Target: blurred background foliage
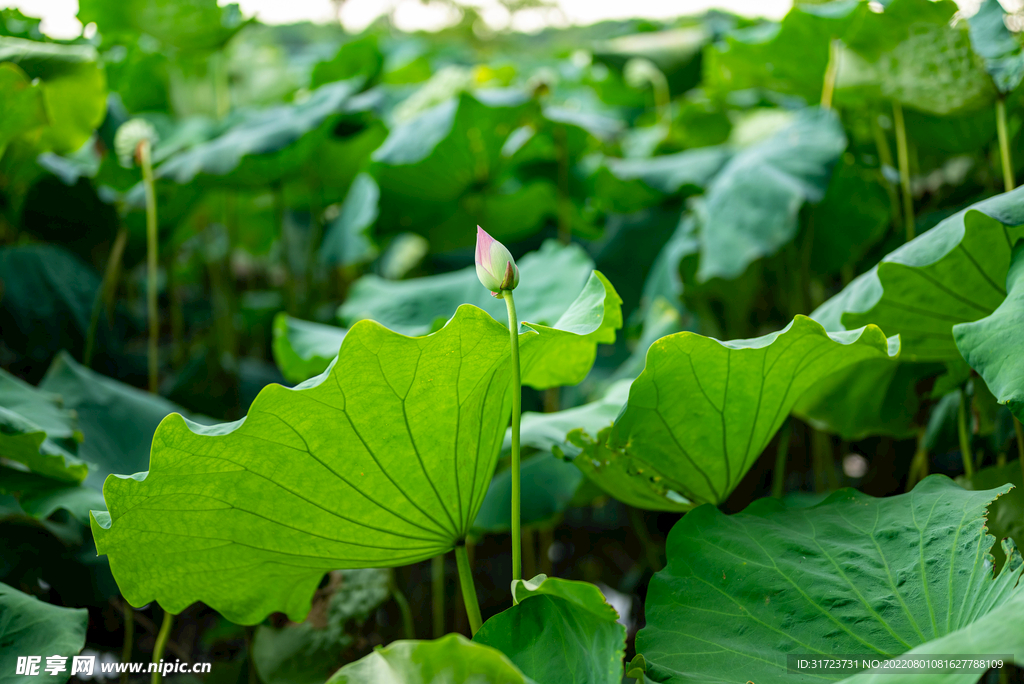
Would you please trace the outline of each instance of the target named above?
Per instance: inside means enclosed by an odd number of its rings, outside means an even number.
[[[525,34],[488,30],[474,9],[460,6],[461,22],[435,33],[400,33],[384,17],[356,36],[337,25],[263,25],[211,0],[80,0],[79,18],[92,37],[53,41],[17,9],[0,11],[0,367],[4,450],[27,438],[48,458],[91,464],[86,480],[28,479],[4,461],[0,581],[58,604],[90,607],[89,649],[117,654],[124,636],[124,605],[84,522],[106,474],[144,471],[155,424],[175,410],[203,423],[239,419],[267,383],[295,384],[325,369],[351,323],[370,317],[409,335],[436,330],[467,300],[502,316],[472,274],[474,226],[481,225],[521,259],[524,319],[552,324],[598,267],[623,299],[624,327],[614,345],[601,345],[592,375],[578,387],[525,394],[524,443],[535,453],[524,462],[527,577],[540,570],[600,584],[632,634],[641,626],[646,578],[662,564],[659,545],[678,514],[645,513],[616,502],[558,456],[574,455],[565,431],[585,425],[592,434],[615,418],[651,342],[686,329],[721,339],[747,338],[778,330],[798,314],[808,314],[898,246],[959,210],[1004,189],[995,109],[1005,110],[1009,149],[1020,149],[1022,60],[1017,17],[989,0],[969,23],[950,0],[839,1],[798,5],[778,23],[713,12],[664,22],[629,20]],[[813,500],[840,483],[880,496],[905,490],[923,473],[910,467],[923,434],[934,472],[960,473],[957,407],[971,401],[973,447],[993,463],[1010,448],[1013,421],[962,363],[913,360],[859,381],[886,399],[878,414],[844,422],[848,385],[822,387],[785,432],[790,462],[783,490],[791,500]],[[409,632],[428,638],[430,627],[402,621],[402,602],[426,616],[431,600],[429,563],[393,571],[346,571],[326,577],[306,624],[274,618],[254,630],[233,625],[199,605],[177,621],[170,648],[175,657],[221,662],[205,681],[322,682],[333,669]],[[146,205],[140,170],[115,155],[115,132],[132,118],[152,125],[158,225],[159,392],[146,393]],[[485,617],[501,607],[507,592],[508,473],[499,471],[478,520],[477,570]],[[732,512],[770,491],[777,439],[722,506]],[[136,611],[136,661],[150,651],[160,610]],[[467,630],[448,563],[446,627]],[[838,469],[815,470],[813,441],[824,436]]]

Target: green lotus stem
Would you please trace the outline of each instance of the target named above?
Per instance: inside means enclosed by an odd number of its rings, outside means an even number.
[[[139,143],[139,153],[145,191],[147,240],[147,310],[149,326],[148,360],[149,380],[149,390],[155,394],[158,390],[158,347],[159,325],[157,303],[158,243],[157,222],[157,207],[151,157],[151,144],[147,138]]]
[[[521,386],[518,329],[519,328],[512,290],[503,290],[501,294],[505,300],[507,307],[511,340],[512,392],[511,474],[512,480],[511,507],[511,515],[513,579],[522,579],[522,551],[520,521],[520,442]]]
[[[1015,417],[1013,418],[1014,425],[1018,450],[1019,462],[1022,472],[1022,482],[1024,482],[1024,429],[1020,420]]]
[[[960,401],[957,416],[957,425],[960,449],[961,450],[965,473],[966,477],[971,478],[974,472],[973,462],[973,458],[971,453],[969,435],[967,430],[966,413],[967,396],[965,390],[961,387],[960,394]]]
[[[906,240],[910,242],[915,236],[915,227],[913,203],[910,182],[910,176],[908,147],[902,107],[899,102],[893,101],[893,113],[897,144],[897,153],[902,193],[904,218],[906,230]]]
[[[925,443],[925,432],[923,429],[918,432],[917,448],[911,462],[905,491],[911,491],[915,484],[926,477],[928,473],[928,453]]]
[[[152,663],[159,663],[162,659],[165,648],[173,621],[174,614],[165,609],[161,626],[156,639],[152,656]],[[159,670],[152,673],[151,680],[151,684],[160,684],[162,675]]]
[[[431,559],[431,570],[432,588],[431,595],[432,599],[433,637],[438,638],[444,635],[445,583],[445,555],[441,554]]]
[[[774,498],[780,499],[784,496],[785,490],[785,469],[788,458],[788,454],[791,436],[791,422],[787,420],[780,431],[777,449],[775,465],[773,473],[772,494]]]
[[[825,109],[831,109],[833,96],[838,70],[839,55],[838,48],[839,44],[837,39],[833,38],[829,44],[829,55],[824,80],[821,99],[821,107]]]
[[[121,663],[127,663],[132,661],[134,633],[134,610],[132,606],[122,599],[121,604],[124,617],[124,633]],[[120,684],[127,684],[129,672],[125,671],[120,674]]]
[[[83,357],[83,364],[87,367],[91,367],[91,362],[94,351],[99,320],[104,304],[112,300],[117,278],[119,272],[128,235],[126,228],[122,226],[116,236],[107,261],[101,285],[96,294],[91,313]]]
[[[1005,191],[1008,192],[1015,188],[1015,181],[1012,164],[1011,153],[1009,145],[1006,114],[1005,97],[999,97],[996,101],[996,115],[997,129]]]
[[[404,594],[398,587],[393,569],[389,581],[389,590],[393,599],[398,606],[402,617],[403,627],[406,639],[411,640],[415,639],[415,628],[411,609],[408,601]]]
[[[476,634],[482,623],[481,614],[465,542],[455,546],[455,552],[460,583],[467,615],[472,635]]]

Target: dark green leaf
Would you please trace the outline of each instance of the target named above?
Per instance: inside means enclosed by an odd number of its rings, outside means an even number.
[[[920,482],[911,493],[879,499],[845,488],[812,508],[789,509],[775,499],[759,499],[741,513],[729,517],[706,505],[687,514],[670,532],[667,548],[668,566],[651,580],[645,607],[647,625],[637,636],[637,650],[645,655],[648,675],[660,682],[804,682],[844,679],[845,671],[787,674],[786,654],[859,654],[880,659],[909,652],[939,655],[1023,653],[1024,585],[1016,586],[1024,564],[1014,549],[1014,563],[994,578],[989,550],[995,540],[985,533],[986,507],[1009,487],[979,492],[966,492],[946,477],[934,475]],[[881,679],[903,682],[906,675],[896,672]],[[975,681],[977,673],[963,679],[934,679],[942,682]]]
[[[3,646],[4,656],[4,668],[0,675],[0,684],[24,684],[42,679],[60,684],[68,680],[71,672],[71,657],[79,654],[85,644],[86,629],[88,624],[88,611],[84,609],[74,609],[55,606],[18,591],[5,584],[0,584],[0,614],[3,618],[0,622],[0,642]],[[33,656],[41,658],[36,676],[15,674],[17,656]],[[55,655],[66,657],[66,669],[56,675],[46,672],[47,657]]]

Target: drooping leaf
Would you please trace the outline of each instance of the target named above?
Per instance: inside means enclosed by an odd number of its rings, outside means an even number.
[[[44,124],[46,116],[38,88],[20,67],[14,63],[0,63],[0,88],[6,94],[0,113],[0,156],[2,156],[7,145],[11,140]]]
[[[102,510],[104,506],[103,498],[99,490],[83,484],[70,482],[0,464],[0,493],[14,495],[23,511],[28,515],[41,520],[46,519],[58,509],[64,509],[82,523],[88,524],[90,510]]]
[[[209,423],[209,419],[186,412],[179,406],[165,399],[100,374],[81,365],[66,353],[59,353],[39,385],[40,389],[59,396],[64,407],[75,412],[83,437],[76,454],[90,464],[89,474],[84,483],[99,491],[106,477],[112,473],[129,474],[145,470],[153,435],[159,423],[170,413],[185,413],[190,419]]]
[[[312,70],[310,88],[316,88],[324,84],[359,77],[369,83],[374,81],[380,73],[384,65],[384,57],[379,48],[377,35],[369,33],[344,43],[332,59],[317,63]]]
[[[980,375],[999,403],[1006,404],[1018,420],[1024,420],[1024,240],[1020,240],[1014,248],[1006,278],[1006,298],[989,316],[970,323],[961,323],[954,326],[952,332],[958,349],[967,363]]]
[[[77,416],[64,405],[60,396],[32,386],[0,368],[0,407],[10,410],[25,417],[47,433],[49,439],[81,441],[82,436],[77,426]]]
[[[846,488],[814,507],[790,509],[776,499],[759,499],[741,513],[728,516],[707,505],[688,513],[670,532],[667,548],[668,566],[652,578],[645,606],[647,625],[637,636],[637,650],[645,656],[649,677],[660,682],[805,682],[842,679],[849,671],[787,674],[787,654],[859,654],[882,659],[914,650],[937,655],[1021,653],[1024,586],[1016,586],[1024,563],[1014,549],[1014,562],[994,578],[989,550],[995,540],[984,532],[987,505],[1009,487],[979,492],[966,492],[944,476],[932,475],[906,494],[879,499]],[[998,628],[988,622],[988,615],[1003,621]]]
[[[610,158],[605,160],[595,180],[595,197],[609,212],[630,213],[659,202],[667,196],[684,196],[700,192],[723,166],[732,154],[726,147],[713,146],[694,149],[674,154],[641,159],[620,159]]]
[[[626,629],[619,623],[616,610],[606,603],[599,589],[592,584],[538,575],[529,581],[513,580],[513,607],[487,620],[474,637],[474,642],[485,644],[502,651],[526,675],[542,681],[570,682],[574,684],[619,684],[622,680]]]
[[[342,322],[349,325],[365,318],[373,319],[387,327],[406,334],[423,334],[432,328],[438,319],[447,320],[461,303],[470,303],[487,311],[498,321],[508,321],[504,300],[495,299],[480,283],[473,265],[454,272],[400,281],[389,280],[373,275],[364,276],[354,283],[338,313]],[[595,265],[579,245],[563,246],[550,239],[538,251],[529,253],[516,261],[520,272],[520,284],[514,292],[519,319],[552,326],[572,303],[592,272]]]
[[[986,68],[1000,93],[1008,93],[1014,90],[1024,78],[1024,51],[1020,42],[1007,27],[1004,20],[1006,13],[998,0],[984,0],[976,14],[969,19],[969,33],[973,50],[984,58]]]
[[[351,107],[352,97],[358,90],[361,81],[357,79],[329,84],[317,89],[305,101],[238,113],[235,124],[215,138],[170,156],[156,169],[157,178],[170,180],[182,185],[190,183],[198,177],[208,181],[236,186],[266,187],[275,182],[294,177],[311,157],[323,152],[322,148],[335,122]]]
[[[1006,298],[1004,285],[1010,262],[1011,247],[1024,233],[1024,188],[983,200],[953,215],[888,255],[874,268],[855,279],[842,291],[813,312],[810,316],[830,331],[839,331],[869,324],[877,325],[891,335],[900,334],[903,359],[913,361],[949,361],[961,358],[952,334],[954,324],[977,320],[991,314]]]
[[[338,216],[327,226],[323,242],[320,248],[319,259],[321,263],[345,266],[371,261],[378,252],[368,236],[368,232],[378,217],[379,188],[370,174],[360,173],[353,181]]]
[[[323,372],[337,354],[346,333],[346,329],[294,318],[280,311],[274,318],[273,329],[273,351],[275,361],[282,374],[289,382],[299,383]]]
[[[86,478],[88,465],[57,443],[48,438],[46,430],[22,415],[6,408],[0,407],[0,453],[3,457],[22,464],[30,471],[68,483],[77,484]]]
[[[576,430],[568,438],[584,451],[572,461],[608,493],[631,505],[654,510],[684,510],[702,502],[721,503],[742,479],[805,391],[847,366],[869,359],[896,359],[900,343],[873,326],[832,335],[808,317],[797,316],[785,329],[759,338],[721,342],[685,331],[659,339],[648,352],[645,370],[632,384],[627,405],[611,427],[593,437]]]
[[[361,659],[342,668],[329,679],[327,684],[475,684],[482,681],[491,684],[537,684],[534,680],[522,674],[510,660],[498,650],[469,640],[458,634],[450,634],[433,641],[400,640],[378,649]]]
[[[38,89],[45,118],[39,152],[52,149],[59,153],[75,151],[85,143],[102,121],[106,110],[106,82],[103,70],[97,62],[97,52],[92,46],[83,44],[67,45],[40,42],[8,37],[0,37],[0,62],[10,62],[16,65],[32,80],[38,79]]]
[[[24,684],[41,678],[60,684],[67,681],[71,672],[71,657],[79,654],[85,644],[86,630],[88,623],[88,611],[83,608],[75,609],[61,607],[45,603],[0,582],[0,642],[4,648],[4,668],[0,675],[0,684]],[[31,656],[40,658],[37,672],[33,675],[16,673],[16,656]],[[57,655],[67,658],[65,670],[54,675],[45,671],[47,657]]]
[[[814,108],[801,111],[792,123],[766,140],[737,153],[714,179],[707,189],[702,208],[698,213],[700,228],[698,236],[701,252],[697,280],[703,282],[716,277],[730,279],[740,276],[752,261],[773,254],[795,237],[799,227],[799,212],[804,203],[821,201],[827,188],[832,167],[846,146],[846,137],[834,111]]]
[[[852,23],[843,38],[845,49],[840,50],[835,88],[835,101],[845,104],[858,105],[865,101],[894,100],[910,108],[941,115],[972,111],[990,104],[995,94],[992,83],[985,71],[985,61],[974,51],[964,22],[952,22],[958,6],[950,0],[891,0],[882,13],[864,12],[862,21]]]

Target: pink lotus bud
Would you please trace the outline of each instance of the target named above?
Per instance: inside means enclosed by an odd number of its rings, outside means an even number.
[[[488,233],[478,226],[475,261],[477,274],[481,283],[497,297],[501,296],[501,291],[515,289],[519,282],[519,272],[512,256],[506,247],[491,237]]]

